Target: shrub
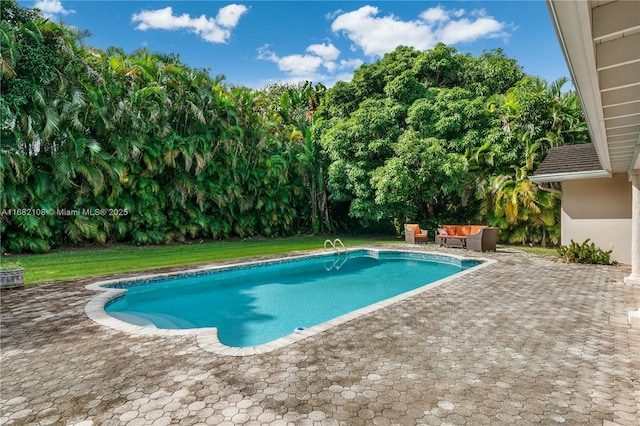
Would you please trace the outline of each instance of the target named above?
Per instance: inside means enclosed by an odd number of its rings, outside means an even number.
[[[568,246],[563,245],[558,247],[557,250],[560,256],[564,259],[569,262],[589,264],[598,264],[607,265],[614,264],[617,262],[611,263],[610,256],[613,250],[604,251],[599,248],[597,248],[593,242],[589,244],[590,239],[586,239],[581,245],[572,240]]]

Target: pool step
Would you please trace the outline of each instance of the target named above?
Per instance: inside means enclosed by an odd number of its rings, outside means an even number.
[[[195,326],[187,321],[170,315],[158,313],[138,312],[133,311],[125,312],[119,312],[116,311],[108,313],[119,320],[143,327],[165,329],[184,329],[195,328]]]

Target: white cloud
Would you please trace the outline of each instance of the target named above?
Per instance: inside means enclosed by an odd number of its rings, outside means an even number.
[[[327,61],[322,64],[326,70],[330,72],[333,72],[338,68],[338,64],[334,61]]]
[[[438,33],[440,40],[446,44],[453,44],[461,42],[466,42],[473,41],[482,37],[492,37],[501,36],[504,25],[491,18],[480,18],[474,21],[470,21],[467,19],[462,19],[458,21],[452,21],[446,24]]]
[[[217,15],[216,20],[217,23],[224,27],[230,28],[234,28],[238,24],[240,17],[248,11],[247,7],[243,5],[232,4],[224,7],[220,9]]]
[[[44,17],[52,20],[56,19],[60,15],[66,15],[76,13],[72,10],[65,9],[60,0],[39,0],[34,4],[34,8],[40,9]]]
[[[363,64],[364,64],[364,61],[360,59],[354,58],[355,59],[341,60],[339,65],[339,69],[355,69],[359,67]]]
[[[363,61],[359,59],[342,59],[338,62],[336,61],[340,55],[340,51],[331,42],[320,44],[313,44],[306,48],[306,54],[295,54],[280,57],[268,47],[270,45],[265,45],[258,49],[258,59],[272,62],[278,65],[278,69],[288,74],[290,79],[316,81],[325,81],[334,77],[322,74],[318,71],[323,67],[330,73],[342,70],[351,70],[356,68],[363,64]]]
[[[322,58],[314,55],[305,55],[293,54],[278,59],[277,64],[279,69],[283,71],[288,72],[294,75],[303,75],[316,72],[323,62]]]
[[[279,59],[275,53],[269,49],[270,45],[266,44],[259,48],[258,49],[258,54],[257,58],[261,60],[266,60],[270,61],[275,62],[277,63],[278,59]]]
[[[232,4],[224,7],[219,10],[216,18],[208,17],[204,15],[194,18],[185,13],[179,16],[173,14],[172,6],[161,9],[151,10],[144,10],[137,14],[132,15],[131,22],[138,22],[136,29],[144,31],[149,29],[170,30],[185,30],[196,34],[206,41],[214,43],[225,43],[231,37],[231,31],[238,23],[242,15],[248,12],[248,8],[242,5]]]
[[[258,49],[258,53],[257,58],[275,63],[280,71],[285,72],[286,76],[282,81],[291,82],[307,81],[320,82],[328,86],[332,85],[338,80],[350,80],[352,73],[344,72],[346,70],[352,70],[362,65],[363,61],[357,58],[351,59],[343,59],[337,62],[340,52],[331,42],[319,44],[313,44],[307,47],[304,54],[294,54],[281,57],[271,50],[270,45],[265,45]],[[323,67],[326,72],[320,72]],[[340,71],[340,74],[335,75],[333,74]]]
[[[458,10],[454,10],[450,11],[451,16],[458,18],[459,18],[465,14],[465,10],[463,9],[456,9]],[[484,9],[479,9],[481,10],[475,10],[471,12],[473,16],[485,16],[486,14]]]
[[[324,44],[315,44],[311,45],[305,50],[316,55],[328,61],[332,61],[338,58],[340,54],[340,52],[333,44],[329,42],[328,44],[322,43]]]
[[[367,55],[372,57],[381,56],[401,45],[410,46],[420,50],[430,49],[438,42],[449,44],[473,41],[480,38],[503,37],[507,36],[505,29],[507,25],[494,19],[483,10],[473,10],[468,14],[476,19],[463,18],[468,13],[463,9],[448,10],[440,6],[428,9],[421,13],[416,20],[403,21],[393,15],[379,16],[379,8],[372,6],[364,6],[356,10],[336,15],[331,27],[335,33],[343,33],[360,49]]]
[[[345,35],[352,43],[350,50],[363,52],[370,57],[381,56],[396,49],[400,45],[411,46],[419,50],[431,49],[438,42],[449,44],[474,41],[480,38],[507,37],[507,24],[498,21],[489,15],[482,9],[467,11],[463,9],[447,9],[442,6],[433,7],[425,10],[412,20],[403,20],[391,14],[383,16],[379,8],[375,6],[367,5],[355,10],[347,12],[340,10],[326,16],[331,22],[331,28],[334,33]],[[284,74],[283,81],[293,82],[307,80],[322,83],[329,86],[340,80],[349,81],[352,77],[353,71],[364,63],[362,59],[356,58],[340,59],[341,52],[330,40],[321,43],[311,44],[302,52],[284,56],[277,55],[268,44],[259,48],[257,58],[275,63]]]
[[[369,56],[379,56],[391,51],[401,45],[413,46],[422,50],[432,47],[435,43],[435,39],[430,27],[419,21],[401,21],[392,15],[381,18],[377,16],[379,12],[378,8],[373,6],[364,6],[357,10],[339,15],[333,22],[331,28],[336,33],[342,32]]]
[[[327,61],[322,64],[329,72],[334,72],[338,70],[343,70],[348,69],[353,70],[361,66],[365,62],[360,59],[354,58],[355,59],[341,60],[339,62],[331,61]]]
[[[426,10],[419,15],[421,19],[422,19],[429,24],[435,23],[441,21],[445,21],[449,19],[449,16],[441,6],[436,7],[432,8]]]
[[[330,20],[334,19],[337,16],[344,13],[345,12],[341,9],[339,9],[332,12],[325,14],[325,19]]]

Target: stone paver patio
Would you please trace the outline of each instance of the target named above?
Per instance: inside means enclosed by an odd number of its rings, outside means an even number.
[[[339,425],[453,425],[511,424],[638,425],[640,416],[640,322],[627,322],[627,312],[640,307],[640,288],[622,283],[629,270],[623,267],[571,265],[522,253],[500,251],[482,256],[498,262],[400,302],[269,353],[242,357],[216,355],[201,349],[193,336],[135,336],[99,325],[86,317],[84,307],[95,293],[84,288],[92,279],[1,292],[0,424],[113,425]],[[425,250],[473,256],[478,254],[429,246]]]

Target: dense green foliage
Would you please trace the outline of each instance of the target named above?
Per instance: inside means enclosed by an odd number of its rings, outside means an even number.
[[[569,245],[562,245],[556,248],[560,257],[569,262],[577,263],[610,265],[611,261],[610,256],[613,250],[605,251],[595,246],[593,242],[590,243],[590,239],[586,239],[581,245],[572,240]]]
[[[575,92],[561,92],[565,79],[549,85],[539,79],[525,76],[514,60],[507,58],[499,49],[476,58],[439,43],[434,49],[422,52],[402,46],[373,64],[361,66],[350,83],[339,83],[329,91],[317,114],[315,132],[330,157],[328,184],[332,199],[363,224],[384,221],[395,223],[397,228],[405,221],[422,223],[433,231],[438,223],[458,223],[479,222],[500,227],[502,240],[512,242],[556,243],[559,237],[559,197],[553,193],[540,191],[527,178],[551,146],[587,142],[588,136]]]
[[[475,58],[440,44],[428,52],[401,47],[357,71],[351,83],[340,82],[330,89],[308,83],[297,85],[278,84],[259,90],[227,85],[222,77],[212,78],[207,70],[191,69],[176,56],[141,50],[128,54],[115,47],[102,52],[83,43],[86,33],[43,19],[37,11],[21,8],[12,0],[1,0],[0,53],[1,206],[3,213],[0,229],[3,250],[41,252],[67,245],[128,241],[138,244],[157,244],[190,239],[288,235],[346,229],[353,231],[372,225],[384,228],[410,220],[434,228],[437,223],[478,221],[501,227],[501,240],[524,242],[556,242],[559,234],[558,199],[553,193],[540,191],[526,178],[553,145],[587,142],[588,137],[575,92],[561,92],[562,81],[551,84],[524,75],[515,61],[496,51]]]
[[[138,244],[162,243],[189,238],[219,238],[256,235],[272,236],[293,234],[298,229],[310,226],[309,182],[313,180],[316,166],[304,133],[307,117],[296,110],[316,95],[316,89],[307,85],[300,89],[288,88],[276,102],[270,102],[267,93],[223,85],[221,79],[212,79],[205,70],[189,69],[175,56],[160,55],[143,50],[128,54],[114,48],[104,52],[85,46],[76,30],[43,20],[35,14],[3,0],[2,43],[2,163],[2,208],[6,210],[2,222],[2,247],[11,251],[45,251],[56,246],[90,242],[131,241]],[[287,90],[300,96],[291,101]]]

